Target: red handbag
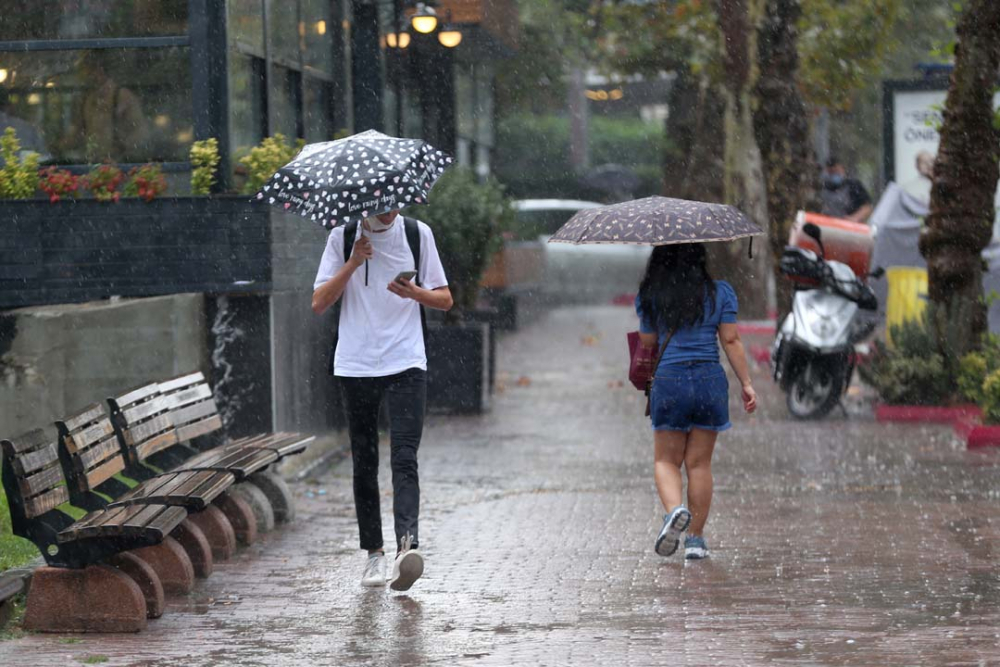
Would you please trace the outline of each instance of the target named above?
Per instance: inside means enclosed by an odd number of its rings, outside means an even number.
[[[630,354],[629,381],[639,390],[645,393],[647,400],[645,415],[649,416],[651,411],[650,400],[652,386],[655,370],[658,366],[673,335],[673,330],[667,335],[655,359],[652,353],[654,348],[641,346],[639,331],[628,332],[627,338]]]

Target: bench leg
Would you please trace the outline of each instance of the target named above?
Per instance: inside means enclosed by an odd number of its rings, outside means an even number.
[[[249,504],[240,497],[227,491],[219,496],[214,503],[226,516],[235,531],[238,542],[244,545],[252,544],[257,538],[257,523],[256,518]]]
[[[280,524],[293,522],[295,518],[295,508],[294,499],[290,490],[284,479],[273,472],[263,471],[250,476],[250,481],[264,492],[273,507],[275,522]]]
[[[176,540],[168,536],[158,545],[135,549],[132,553],[149,564],[156,572],[160,579],[166,595],[183,595],[193,591],[195,578],[193,564],[185,551]]]
[[[213,557],[210,545],[203,531],[189,519],[186,519],[172,531],[171,535],[184,549],[191,561],[197,578],[208,578],[213,571]]]
[[[252,509],[256,521],[258,534],[269,532],[275,527],[275,513],[266,493],[252,482],[246,481],[229,488],[229,492],[242,498]]]
[[[148,563],[128,552],[123,552],[109,558],[106,562],[127,575],[137,583],[145,598],[147,618],[158,618],[163,615],[165,604],[165,597],[163,587],[156,573]]]
[[[199,527],[207,539],[211,549],[214,562],[221,562],[229,559],[235,554],[237,546],[236,534],[231,523],[220,509],[214,505],[209,505],[205,510],[190,514],[187,520]]]
[[[59,633],[70,632],[138,632],[147,626],[147,602],[139,585],[124,572],[108,565],[93,565],[83,569],[72,569],[41,567],[35,570],[29,591],[23,628],[30,631]]]

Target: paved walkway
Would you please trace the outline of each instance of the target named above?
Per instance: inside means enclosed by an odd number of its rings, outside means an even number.
[[[722,440],[716,457],[717,494],[707,534],[713,557],[704,563],[660,558],[651,549],[661,516],[651,477],[651,440],[638,393],[619,382],[625,367],[624,334],[634,323],[626,308],[563,309],[501,343],[501,386],[493,411],[484,417],[430,419],[421,456],[423,487],[422,545],[429,561],[426,575],[408,595],[362,589],[350,488],[350,462],[344,462],[313,485],[299,485],[300,519],[224,564],[187,599],[173,600],[166,615],[139,636],[84,637],[79,644],[39,635],[0,644],[0,664],[45,667],[106,655],[112,665],[550,665],[1000,665],[1000,453],[966,453],[944,428],[898,428],[838,416],[816,424],[789,423],[779,394],[766,390],[760,416],[741,420]]]

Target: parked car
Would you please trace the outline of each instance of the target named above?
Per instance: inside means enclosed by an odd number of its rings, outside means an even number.
[[[545,244],[545,269],[542,287],[546,296],[556,303],[608,303],[617,297],[636,292],[651,251],[649,246],[603,245],[574,245],[562,243],[547,243],[548,239],[578,211],[603,205],[592,201],[556,199],[526,199],[514,201],[513,205],[517,213],[519,236],[524,238],[533,233]]]

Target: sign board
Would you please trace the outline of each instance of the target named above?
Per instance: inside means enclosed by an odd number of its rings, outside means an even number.
[[[940,138],[938,130],[943,120],[943,111],[946,99],[948,83],[947,78],[910,81],[886,81],[884,87],[884,114],[885,168],[886,180],[897,183],[903,190],[925,204],[929,204],[933,161],[937,154]],[[998,224],[1000,220],[1000,195],[997,201]],[[1000,107],[1000,92],[994,99],[995,106]],[[1000,224],[995,225],[995,238],[1000,230]]]

